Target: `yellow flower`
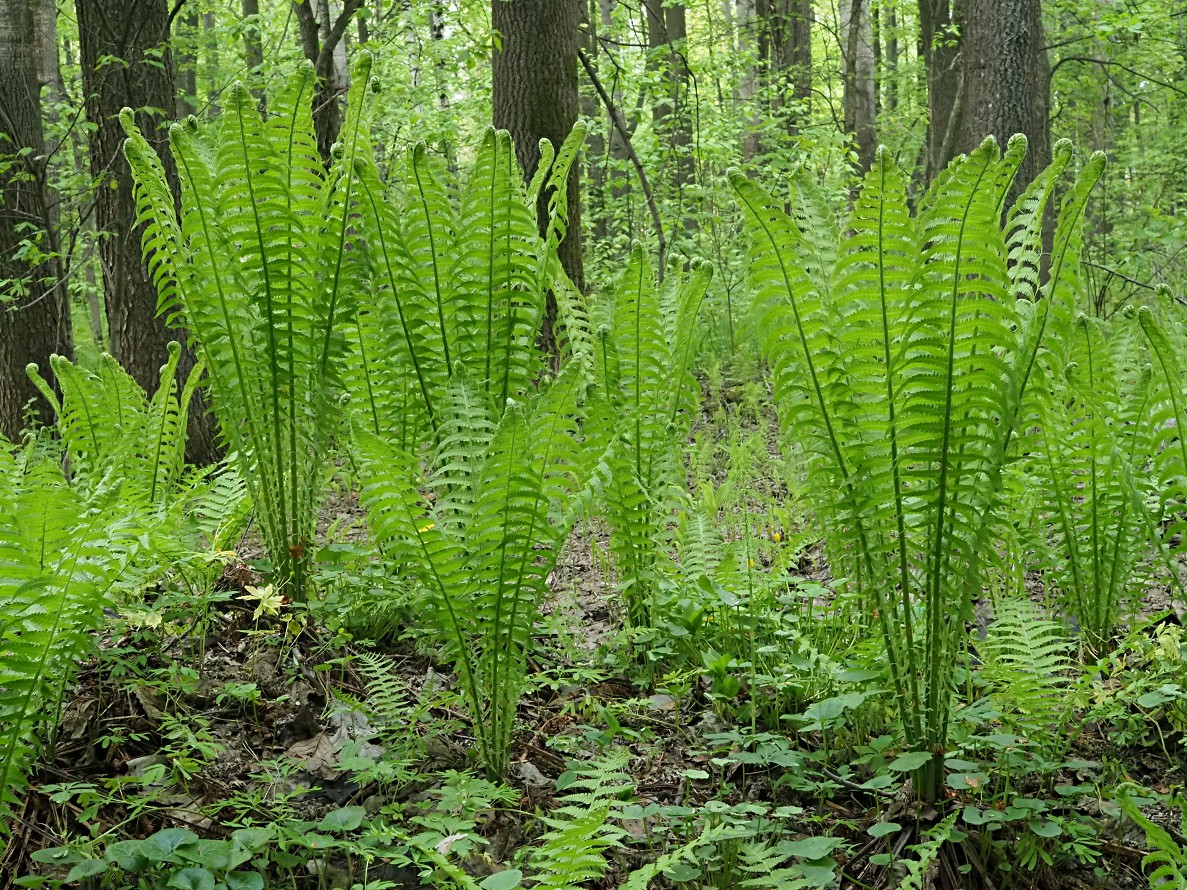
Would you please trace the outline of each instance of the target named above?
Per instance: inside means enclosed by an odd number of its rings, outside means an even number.
[[[253,620],[258,620],[264,613],[273,616],[278,615],[284,603],[284,597],[277,593],[271,584],[261,589],[247,584],[244,594],[238,599],[248,601],[256,601],[258,604],[253,615]]]

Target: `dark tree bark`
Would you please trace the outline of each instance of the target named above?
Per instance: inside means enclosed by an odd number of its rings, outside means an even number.
[[[197,58],[192,48],[198,36],[200,23],[198,10],[195,4],[189,2],[175,20],[174,25],[172,46],[179,47],[175,54],[175,87],[181,103],[178,111],[184,114],[192,113],[198,109],[197,90]],[[179,40],[179,32],[184,39]]]
[[[49,213],[52,202],[46,183],[46,159],[35,43],[33,4],[24,0],[0,2],[0,434],[16,442],[23,428],[23,413],[26,403],[34,399],[34,415],[44,422],[52,421],[52,413],[26,375],[25,365],[34,361],[47,373],[50,354],[72,355],[70,311]],[[47,258],[35,261],[19,254],[25,242],[35,237],[40,232],[38,250]]]
[[[293,0],[292,6],[297,20],[302,47],[305,57],[314,64],[318,84],[312,100],[313,116],[319,152],[326,166],[330,166],[332,148],[338,136],[343,120],[343,106],[347,85],[347,73],[345,69],[344,47],[340,47],[351,19],[363,4],[363,0],[344,0],[341,12],[331,20],[328,0],[315,0],[320,16],[309,0]]]
[[[692,106],[690,86],[691,76],[684,44],[687,38],[686,11],[683,3],[666,4],[661,0],[645,0],[644,11],[649,47],[649,64],[662,75],[663,93],[653,103],[653,118],[658,134],[667,141],[672,160],[670,181],[678,201],[683,188],[693,181],[695,174],[695,159],[692,152]],[[689,223],[692,218],[686,214],[684,222]]]
[[[1028,139],[1029,149],[1012,187],[1016,195],[1050,163],[1051,151],[1049,112],[1050,70],[1044,45],[1040,0],[981,0],[968,5],[964,13],[962,113],[954,150],[965,153],[976,147],[986,136],[993,135],[1003,147],[1011,135],[1022,132]]]
[[[590,127],[586,142],[587,192],[589,197],[588,216],[592,218],[592,230],[594,239],[604,238],[608,232],[606,210],[606,160],[607,142],[605,130],[595,124]],[[584,29],[583,50],[593,69],[597,72],[599,51],[598,40],[599,30],[602,20],[600,0],[588,0],[582,4],[581,12]],[[581,90],[579,103],[582,117],[595,122],[603,116],[598,94],[592,84],[584,84]]]
[[[494,126],[510,132],[520,164],[529,182],[540,162],[539,139],[546,138],[558,148],[576,124],[578,108],[577,70],[582,0],[492,0],[492,23],[501,40],[501,48],[494,53],[492,73]],[[559,259],[575,286],[585,289],[580,237],[581,226],[577,163],[569,172],[567,203],[569,218],[567,234],[559,249]],[[555,305],[551,300],[541,341],[553,348],[551,326],[555,316]],[[547,194],[540,195],[541,231],[547,226]]]
[[[262,24],[260,20],[259,0],[242,0],[241,8],[244,21],[243,40],[244,38],[245,63],[250,74],[258,75],[260,68],[263,64],[263,47],[261,37]],[[261,91],[255,90],[257,100],[262,95]]]
[[[775,113],[790,99],[807,111],[812,93],[812,36],[813,10],[811,0],[737,0],[737,13],[743,41],[750,44],[755,57],[757,70],[745,74],[738,98],[748,99],[755,96],[760,80],[764,88],[765,104]],[[749,132],[744,140],[743,155],[750,159],[762,149],[758,132]],[[751,122],[756,129],[762,124],[760,115]],[[798,129],[794,120],[789,124],[793,133]]]
[[[919,53],[925,64],[929,115],[925,156],[925,176],[929,182],[946,164],[950,157],[945,151],[945,137],[957,131],[958,121],[952,120],[960,87],[960,43],[955,27],[959,18],[959,0],[918,0],[920,29]],[[953,141],[949,136],[948,145]]]
[[[760,46],[768,63],[768,76],[773,87],[775,108],[782,103],[783,94],[789,90],[791,98],[797,101],[806,101],[811,97],[812,74],[811,28],[813,13],[811,0],[758,0],[757,9],[760,26]]]
[[[123,107],[137,108],[136,123],[160,154],[168,177],[176,192],[176,170],[167,142],[167,127],[175,113],[175,87],[168,41],[168,10],[165,0],[76,0],[86,114],[93,127],[90,142],[91,169],[96,181],[96,225],[104,235],[100,247],[110,352],[150,395],[159,384],[159,370],[168,360],[167,342],[176,339],[185,344],[185,332],[169,327],[157,311],[157,293],[140,254],[142,229],[134,225],[136,216],[131,173],[122,150],[124,135],[117,115]],[[194,462],[208,462],[216,456],[214,425],[203,401],[195,400],[189,415],[187,455]],[[194,365],[193,352],[187,346],[178,370],[183,379]]]

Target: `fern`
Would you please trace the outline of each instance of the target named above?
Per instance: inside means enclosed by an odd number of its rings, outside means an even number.
[[[1120,789],[1116,800],[1122,811],[1145,832],[1148,846],[1154,847],[1142,859],[1143,868],[1148,869],[1146,877],[1152,890],[1162,888],[1187,886],[1187,852],[1165,828],[1156,824],[1142,813],[1128,789]],[[1175,794],[1170,801],[1180,812],[1180,835],[1187,835],[1187,799],[1181,794]]]
[[[6,445],[0,449],[0,824],[7,822],[38,749],[43,730],[50,726],[78,660],[92,649],[104,606],[113,602],[113,593],[139,546],[142,527],[112,478],[118,466],[105,479],[95,481],[86,496],[67,485],[59,467],[31,446],[15,454]]]
[[[1187,524],[1183,517],[1187,504],[1187,436],[1182,432],[1187,424],[1187,397],[1184,392],[1184,375],[1177,348],[1168,332],[1168,325],[1148,307],[1141,307],[1136,314],[1149,347],[1152,369],[1151,404],[1147,422],[1152,430],[1151,454],[1159,495],[1159,512],[1169,526],[1163,534],[1179,552],[1187,546]],[[1169,329],[1173,332],[1176,328],[1172,320]]]
[[[915,218],[909,214],[904,177],[884,151],[879,153],[844,228],[844,242],[807,176],[797,177],[792,216],[743,175],[731,176],[752,242],[749,275],[785,438],[802,456],[806,469],[805,494],[820,519],[834,576],[846,578],[877,622],[885,646],[907,743],[912,749],[943,753],[947,738],[953,675],[965,618],[995,552],[1000,480],[1052,314],[1065,313],[1072,294],[1061,279],[1077,243],[1076,233],[1087,192],[1101,171],[1099,157],[1088,164],[1059,218],[1049,281],[1041,286],[1033,273],[1009,270],[1010,250],[1023,265],[1033,264],[1052,171],[1021,196],[1001,226],[1003,204],[1024,145],[1015,140],[1003,158],[991,139],[954,162],[928,191]],[[922,769],[916,787],[925,798],[941,793],[938,758]],[[1055,170],[1067,163],[1068,145],[1059,145]]]
[[[1013,728],[1026,737],[1040,743],[1046,740],[1058,740],[1061,722],[1072,710],[1074,700],[1069,695],[1069,677],[1074,664],[1070,654],[1072,648],[1062,623],[1042,619],[1033,605],[1026,600],[1010,599],[998,603],[985,640],[977,647],[983,663],[982,676],[990,683],[998,707]]]
[[[112,467],[120,467],[127,487],[141,491],[148,504],[159,506],[170,500],[180,482],[184,467],[186,419],[190,403],[203,370],[200,362],[180,388],[175,378],[181,347],[174,341],[169,344],[169,360],[160,372],[160,386],[151,400],[109,354],[101,355],[98,373],[92,373],[58,355],[49,361],[62,392],[61,401],[33,364],[27,368],[30,377],[57,414],[57,430],[65,449],[74,485],[90,486],[99,482]]]
[[[621,886],[619,890],[645,890],[666,871],[675,865],[696,859],[698,849],[736,836],[738,830],[736,826],[727,822],[723,822],[706,828],[701,834],[677,848],[661,854],[652,862],[640,867],[632,872]]]
[[[295,600],[306,598],[315,520],[333,411],[330,400],[344,344],[338,330],[356,300],[347,271],[346,238],[355,221],[355,158],[371,148],[364,123],[369,60],[363,58],[355,75],[344,136],[332,170],[326,175],[317,152],[308,99],[315,81],[312,66],[304,66],[268,104],[269,115],[261,119],[256,100],[242,84],[231,89],[217,131],[191,120],[171,127],[170,140],[181,182],[181,211],[178,215],[160,163],[127,110],[121,115],[128,138],[125,150],[135,178],[139,222],[145,225],[144,248],[164,312],[182,314],[207,363],[215,409],[228,450],[234,454],[259,514],[264,542],[282,585]]]
[[[354,406],[374,434],[393,436],[406,451],[441,438],[446,403],[460,380],[497,416],[509,398],[522,398],[544,368],[535,343],[550,288],[561,294],[577,342],[583,317],[579,295],[572,294],[556,259],[556,247],[565,230],[563,198],[551,200],[545,238],[540,237],[535,208],[507,132],[491,130],[484,135],[467,182],[459,187],[420,144],[411,151],[399,182],[386,186],[370,158],[356,159],[361,197],[360,227],[354,242],[360,257],[358,272],[370,294],[350,331],[354,349],[347,371]],[[536,176],[564,184],[584,132],[576,127],[551,165],[542,163]]]
[[[361,500],[367,509],[373,533],[389,559],[418,584],[431,608],[430,619],[448,656],[456,666],[475,727],[479,754],[489,774],[501,778],[507,771],[516,707],[525,684],[526,660],[538,607],[547,587],[547,578],[573,517],[566,509],[581,482],[584,459],[576,440],[575,404],[578,376],[569,372],[524,404],[511,404],[496,422],[489,422],[475,405],[475,392],[460,383],[447,393],[448,412],[460,418],[430,459],[428,475],[418,479],[416,458],[368,430],[363,419],[356,426],[356,443],[360,454]]]
[[[587,428],[591,440],[601,453],[600,492],[612,532],[611,543],[629,624],[638,627],[650,627],[652,599],[667,546],[667,532],[672,511],[683,501],[686,484],[682,453],[699,389],[690,371],[696,348],[695,321],[712,275],[708,266],[698,264],[683,281],[678,275],[666,301],[656,291],[641,247],[636,245],[599,329],[593,360],[594,375]]]
[[[561,804],[553,813],[541,819],[551,830],[544,834],[531,858],[532,871],[538,882],[535,886],[549,890],[573,890],[587,883],[602,878],[607,868],[606,852],[617,846],[626,835],[624,830],[608,823],[611,818],[621,818],[622,800],[633,792],[633,782],[624,769],[628,757],[620,754],[610,756],[579,768],[568,787],[574,789],[561,797]]]
[[[1116,358],[1125,364],[1119,369],[1099,324],[1081,316],[1068,339],[1070,347],[1064,372],[1046,387],[1041,402],[1037,440],[1031,455],[1034,476],[1042,482],[1041,514],[1047,518],[1046,537],[1056,551],[1054,579],[1065,595],[1068,610],[1077,618],[1090,648],[1100,653],[1113,636],[1123,595],[1132,587],[1132,576],[1139,558],[1149,543],[1141,478],[1151,454],[1151,439],[1146,417],[1149,411],[1151,373],[1130,371],[1140,358],[1127,350]]]

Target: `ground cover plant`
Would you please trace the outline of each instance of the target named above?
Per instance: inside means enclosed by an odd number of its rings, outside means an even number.
[[[586,132],[541,147],[529,177],[509,133],[493,129],[446,154],[420,143],[398,158],[376,151],[378,86],[365,56],[355,69],[341,139],[323,157],[310,101],[316,72],[303,68],[259,97],[237,87],[213,119],[174,124],[169,139],[182,187],[175,207],[163,160],[125,114],[145,252],[166,312],[186,319],[200,362],[181,380],[177,343],[151,397],[109,356],[28,371],[54,416],[19,442],[0,441],[0,808],[6,845],[2,878],[14,886],[112,888],[513,888],[1158,887],[1182,878],[1182,736],[1187,727],[1187,652],[1178,618],[1186,469],[1182,307],[1164,293],[1109,319],[1090,318],[1080,254],[1085,213],[1105,159],[1058,142],[1050,164],[1024,181],[1027,140],[983,141],[918,192],[888,150],[878,152],[852,195],[826,190],[807,166],[775,182],[739,171],[728,177],[743,221],[731,248],[735,342],[705,336],[718,277],[698,258],[653,268],[643,245],[631,247],[617,275],[581,288],[562,253],[576,223],[568,191]],[[205,470],[184,465],[188,411],[199,386],[208,385],[226,459]]]

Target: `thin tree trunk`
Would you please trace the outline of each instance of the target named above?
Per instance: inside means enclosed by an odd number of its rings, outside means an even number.
[[[260,19],[259,0],[242,0],[243,34],[245,57],[245,61],[249,74],[258,75],[264,61],[261,35],[262,29],[262,23]],[[262,92],[258,88],[252,92],[259,98],[262,96]]]
[[[841,30],[845,39],[844,56],[845,67],[844,86],[844,111],[846,131],[853,134],[857,147],[859,169],[863,172],[871,167],[877,146],[873,40],[869,7],[866,0],[847,0],[842,6]]]
[[[197,58],[192,48],[199,32],[199,15],[196,5],[189,3],[175,20],[173,35],[173,46],[182,47],[176,53],[176,72],[175,79],[176,89],[183,105],[181,110],[189,113],[197,110]]]
[[[313,116],[319,152],[326,166],[330,166],[332,147],[338,136],[342,122],[342,103],[345,96],[346,72],[345,48],[343,39],[350,21],[356,11],[362,6],[363,0],[344,0],[340,12],[331,18],[332,8],[327,0],[317,0],[321,15],[320,20],[309,0],[292,0],[292,6],[297,20],[302,49],[307,59],[314,64],[319,82],[312,99]]]
[[[950,126],[958,127],[959,121],[951,121],[953,109],[957,99],[958,69],[960,62],[960,41],[957,30],[959,10],[951,0],[918,0],[920,31],[919,55],[924,59],[929,111],[925,160],[925,176],[929,182],[951,159],[944,155],[944,138]]]

